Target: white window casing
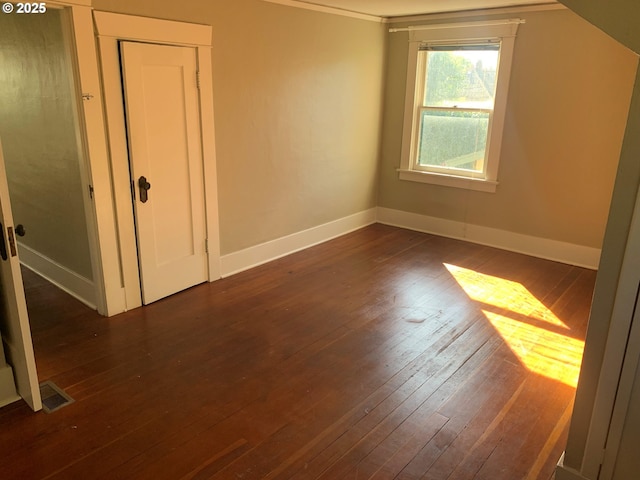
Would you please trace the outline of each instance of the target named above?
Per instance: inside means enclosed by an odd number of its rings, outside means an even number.
[[[494,21],[459,23],[421,26],[393,29],[389,32],[409,31],[409,52],[400,168],[399,179],[495,193],[498,182],[498,170],[507,101],[508,88],[516,34],[519,24],[525,21],[518,19],[506,19]],[[460,45],[479,44],[487,42],[499,43],[500,49],[494,105],[490,118],[486,146],[485,165],[482,172],[466,172],[462,175],[446,172],[427,171],[422,168],[417,168],[417,159],[418,137],[420,128],[418,117],[424,93],[424,55],[419,55],[422,45]]]

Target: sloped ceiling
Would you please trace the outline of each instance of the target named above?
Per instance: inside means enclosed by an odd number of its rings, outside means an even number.
[[[640,21],[640,1],[636,0],[609,0],[605,1],[597,0],[559,0],[566,6],[635,52],[640,54],[640,34],[638,29],[638,25]]]
[[[557,3],[556,0],[441,0],[302,0],[298,3],[306,3],[335,8],[358,13],[382,17],[391,17],[470,10],[548,3]]]

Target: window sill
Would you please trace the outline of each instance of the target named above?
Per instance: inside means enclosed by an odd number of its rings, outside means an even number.
[[[436,173],[418,171],[412,170],[398,169],[400,180],[411,181],[472,190],[491,193],[495,193],[498,182],[490,180],[472,178],[468,178]]]

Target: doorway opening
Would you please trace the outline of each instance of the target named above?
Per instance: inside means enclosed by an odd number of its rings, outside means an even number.
[[[97,293],[94,280],[97,276],[93,258],[95,249],[89,230],[89,219],[92,214],[90,185],[84,159],[70,41],[70,28],[64,8],[49,8],[45,13],[36,15],[0,15],[0,95],[0,129],[13,214],[16,223],[24,226],[18,241],[20,259],[22,264],[92,308],[96,308]]]
[[[46,11],[37,15],[3,14],[0,18],[0,116],[0,137],[2,141],[4,162],[1,173],[6,177],[9,197],[3,207],[7,210],[11,202],[20,263],[23,275],[54,287],[77,299],[83,307],[93,312],[100,303],[101,292],[93,216],[92,196],[81,128],[81,116],[75,72],[75,60],[70,9],[48,5]],[[35,410],[39,405],[39,395],[34,391],[35,365],[28,357],[33,358],[27,315],[34,306],[27,303],[22,320],[24,340],[19,342],[14,338],[13,323],[9,319],[4,325],[3,336],[7,346],[6,357],[14,366],[14,378],[20,394]],[[55,324],[67,321],[69,312],[47,307],[48,320]],[[15,291],[16,298],[23,294]],[[41,374],[38,380],[46,380]]]

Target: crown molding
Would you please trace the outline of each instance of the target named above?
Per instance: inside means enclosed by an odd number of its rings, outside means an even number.
[[[298,8],[325,13],[343,16],[352,18],[380,23],[388,23],[386,18],[377,16],[364,14],[342,9],[312,4],[296,0],[262,0],[271,3]]]
[[[400,23],[415,22],[435,20],[445,20],[485,15],[493,15],[523,13],[557,10],[567,10],[567,7],[558,3],[542,3],[538,4],[520,6],[502,7],[490,9],[466,10],[462,11],[448,12],[406,16],[396,17],[391,17],[386,19],[387,23],[394,24]]]
[[[487,15],[494,15],[556,10],[565,10],[568,8],[562,4],[550,1],[528,5],[479,9],[437,13],[391,17],[383,17],[365,14],[343,9],[313,4],[298,0],[262,0],[267,2],[297,8],[336,15],[363,20],[386,24],[387,23],[392,24],[421,21],[453,19],[472,16]]]

